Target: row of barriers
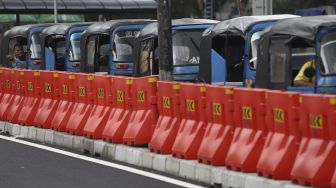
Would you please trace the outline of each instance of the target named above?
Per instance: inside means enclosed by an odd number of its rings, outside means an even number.
[[[175,157],[186,159],[195,159],[202,163],[218,166],[223,165],[230,169],[246,172],[256,172],[261,176],[281,180],[289,180],[304,185],[310,185],[316,187],[336,187],[336,96],[330,95],[302,94],[289,92],[207,85],[161,81],[155,76],[135,78],[75,73],[44,71],[21,70],[0,68],[0,119],[25,126],[36,126],[107,141],[115,143],[122,143],[130,145],[147,145],[152,152],[164,154],[171,154]]]

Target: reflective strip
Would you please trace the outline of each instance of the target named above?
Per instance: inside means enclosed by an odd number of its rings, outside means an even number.
[[[40,72],[39,71],[35,71],[34,74],[34,76],[40,76]]]
[[[233,89],[226,88],[225,91],[226,94],[229,95],[233,95],[234,91],[233,93]]]
[[[336,105],[336,98],[330,98],[329,100],[329,104],[332,105]]]
[[[205,91],[206,93],[206,87],[205,86],[201,86],[200,88],[200,92],[204,93]]]
[[[172,86],[173,90],[180,90],[180,85],[179,84],[175,84]]]
[[[151,77],[149,78],[148,79],[148,83],[155,83],[159,80],[158,79],[157,77]]]
[[[75,79],[75,75],[69,75],[68,79],[70,80],[74,80]]]
[[[129,79],[126,80],[126,85],[132,85],[133,84],[133,80]]]
[[[88,75],[87,80],[91,81],[94,80],[94,76],[92,75]]]

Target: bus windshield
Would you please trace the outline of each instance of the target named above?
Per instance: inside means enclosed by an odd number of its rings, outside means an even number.
[[[122,31],[119,31],[115,33],[113,39],[114,39],[113,44],[113,61],[116,62],[121,62],[132,61],[132,55],[133,51],[132,51],[134,43],[135,38],[139,33],[141,31],[131,30],[126,30]]]
[[[189,31],[177,31],[173,36],[173,64],[176,65],[198,65],[200,61],[200,41],[203,30],[194,31],[196,30],[191,31],[187,30]]]
[[[41,40],[40,33],[36,33],[32,34],[30,47],[29,47],[31,55],[31,59],[40,59],[41,57]]]
[[[69,55],[69,60],[72,61],[80,61],[80,38],[82,33],[72,33],[70,37]]]

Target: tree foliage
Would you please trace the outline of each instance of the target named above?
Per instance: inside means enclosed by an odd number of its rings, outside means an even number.
[[[198,4],[196,0],[172,0],[172,18],[174,19],[178,18],[193,17],[198,18],[202,17],[202,7]]]
[[[273,0],[273,13],[276,14],[283,14],[285,13],[294,14],[296,10],[301,9],[316,7],[326,5],[326,2],[323,0]]]

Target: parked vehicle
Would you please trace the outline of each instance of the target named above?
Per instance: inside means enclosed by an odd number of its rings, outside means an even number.
[[[92,25],[85,31],[81,37],[81,48],[82,52],[81,61],[81,70],[82,72],[107,74],[131,76],[133,73],[133,61],[132,57],[134,41],[135,37],[139,34],[140,30],[147,24],[154,22],[153,20],[141,19],[122,19],[120,20],[113,20],[101,23],[97,23]]]
[[[45,24],[33,24],[18,26],[12,28],[4,33],[2,42],[1,47],[2,47],[1,60],[3,62],[3,66],[8,67],[12,67],[12,65],[8,58],[8,55],[13,55],[14,47],[17,43],[23,47],[25,59],[27,65],[26,69],[40,69],[41,47],[41,39],[40,34],[42,30],[55,24],[47,23]]]
[[[256,87],[263,88],[275,89],[305,92],[330,93],[336,93],[336,15],[330,16],[318,16],[294,18],[277,22],[262,35],[258,47],[258,66],[256,78]],[[307,61],[313,61],[314,65],[309,70],[304,72],[305,76],[312,79],[314,85],[310,86],[294,86],[294,80],[300,69]]]
[[[172,20],[172,29],[173,67],[172,74],[174,80],[183,81],[188,81],[197,82],[198,80],[200,53],[200,41],[202,33],[207,29],[214,27],[212,26],[219,22],[214,20],[198,19],[185,18],[181,19]],[[158,23],[156,22],[146,26],[142,29],[138,38],[137,39],[137,44],[135,47],[135,60],[136,64],[134,74],[134,76],[139,76],[154,75],[158,74],[159,69],[159,65],[158,61],[159,57],[158,46]]]
[[[48,27],[43,30],[41,34],[41,47],[42,51],[41,60],[41,69],[50,70],[56,70],[76,72],[80,72],[80,58],[81,54],[80,43],[80,38],[83,32],[91,23],[65,23]]]
[[[259,37],[262,35],[264,29],[270,26],[276,21],[284,19],[298,17],[294,15],[270,15],[266,16],[245,16],[223,21],[217,24],[210,30],[204,33],[201,40],[201,47],[200,66],[199,81],[208,83],[252,87],[255,81],[255,73],[257,66],[257,46]]]

